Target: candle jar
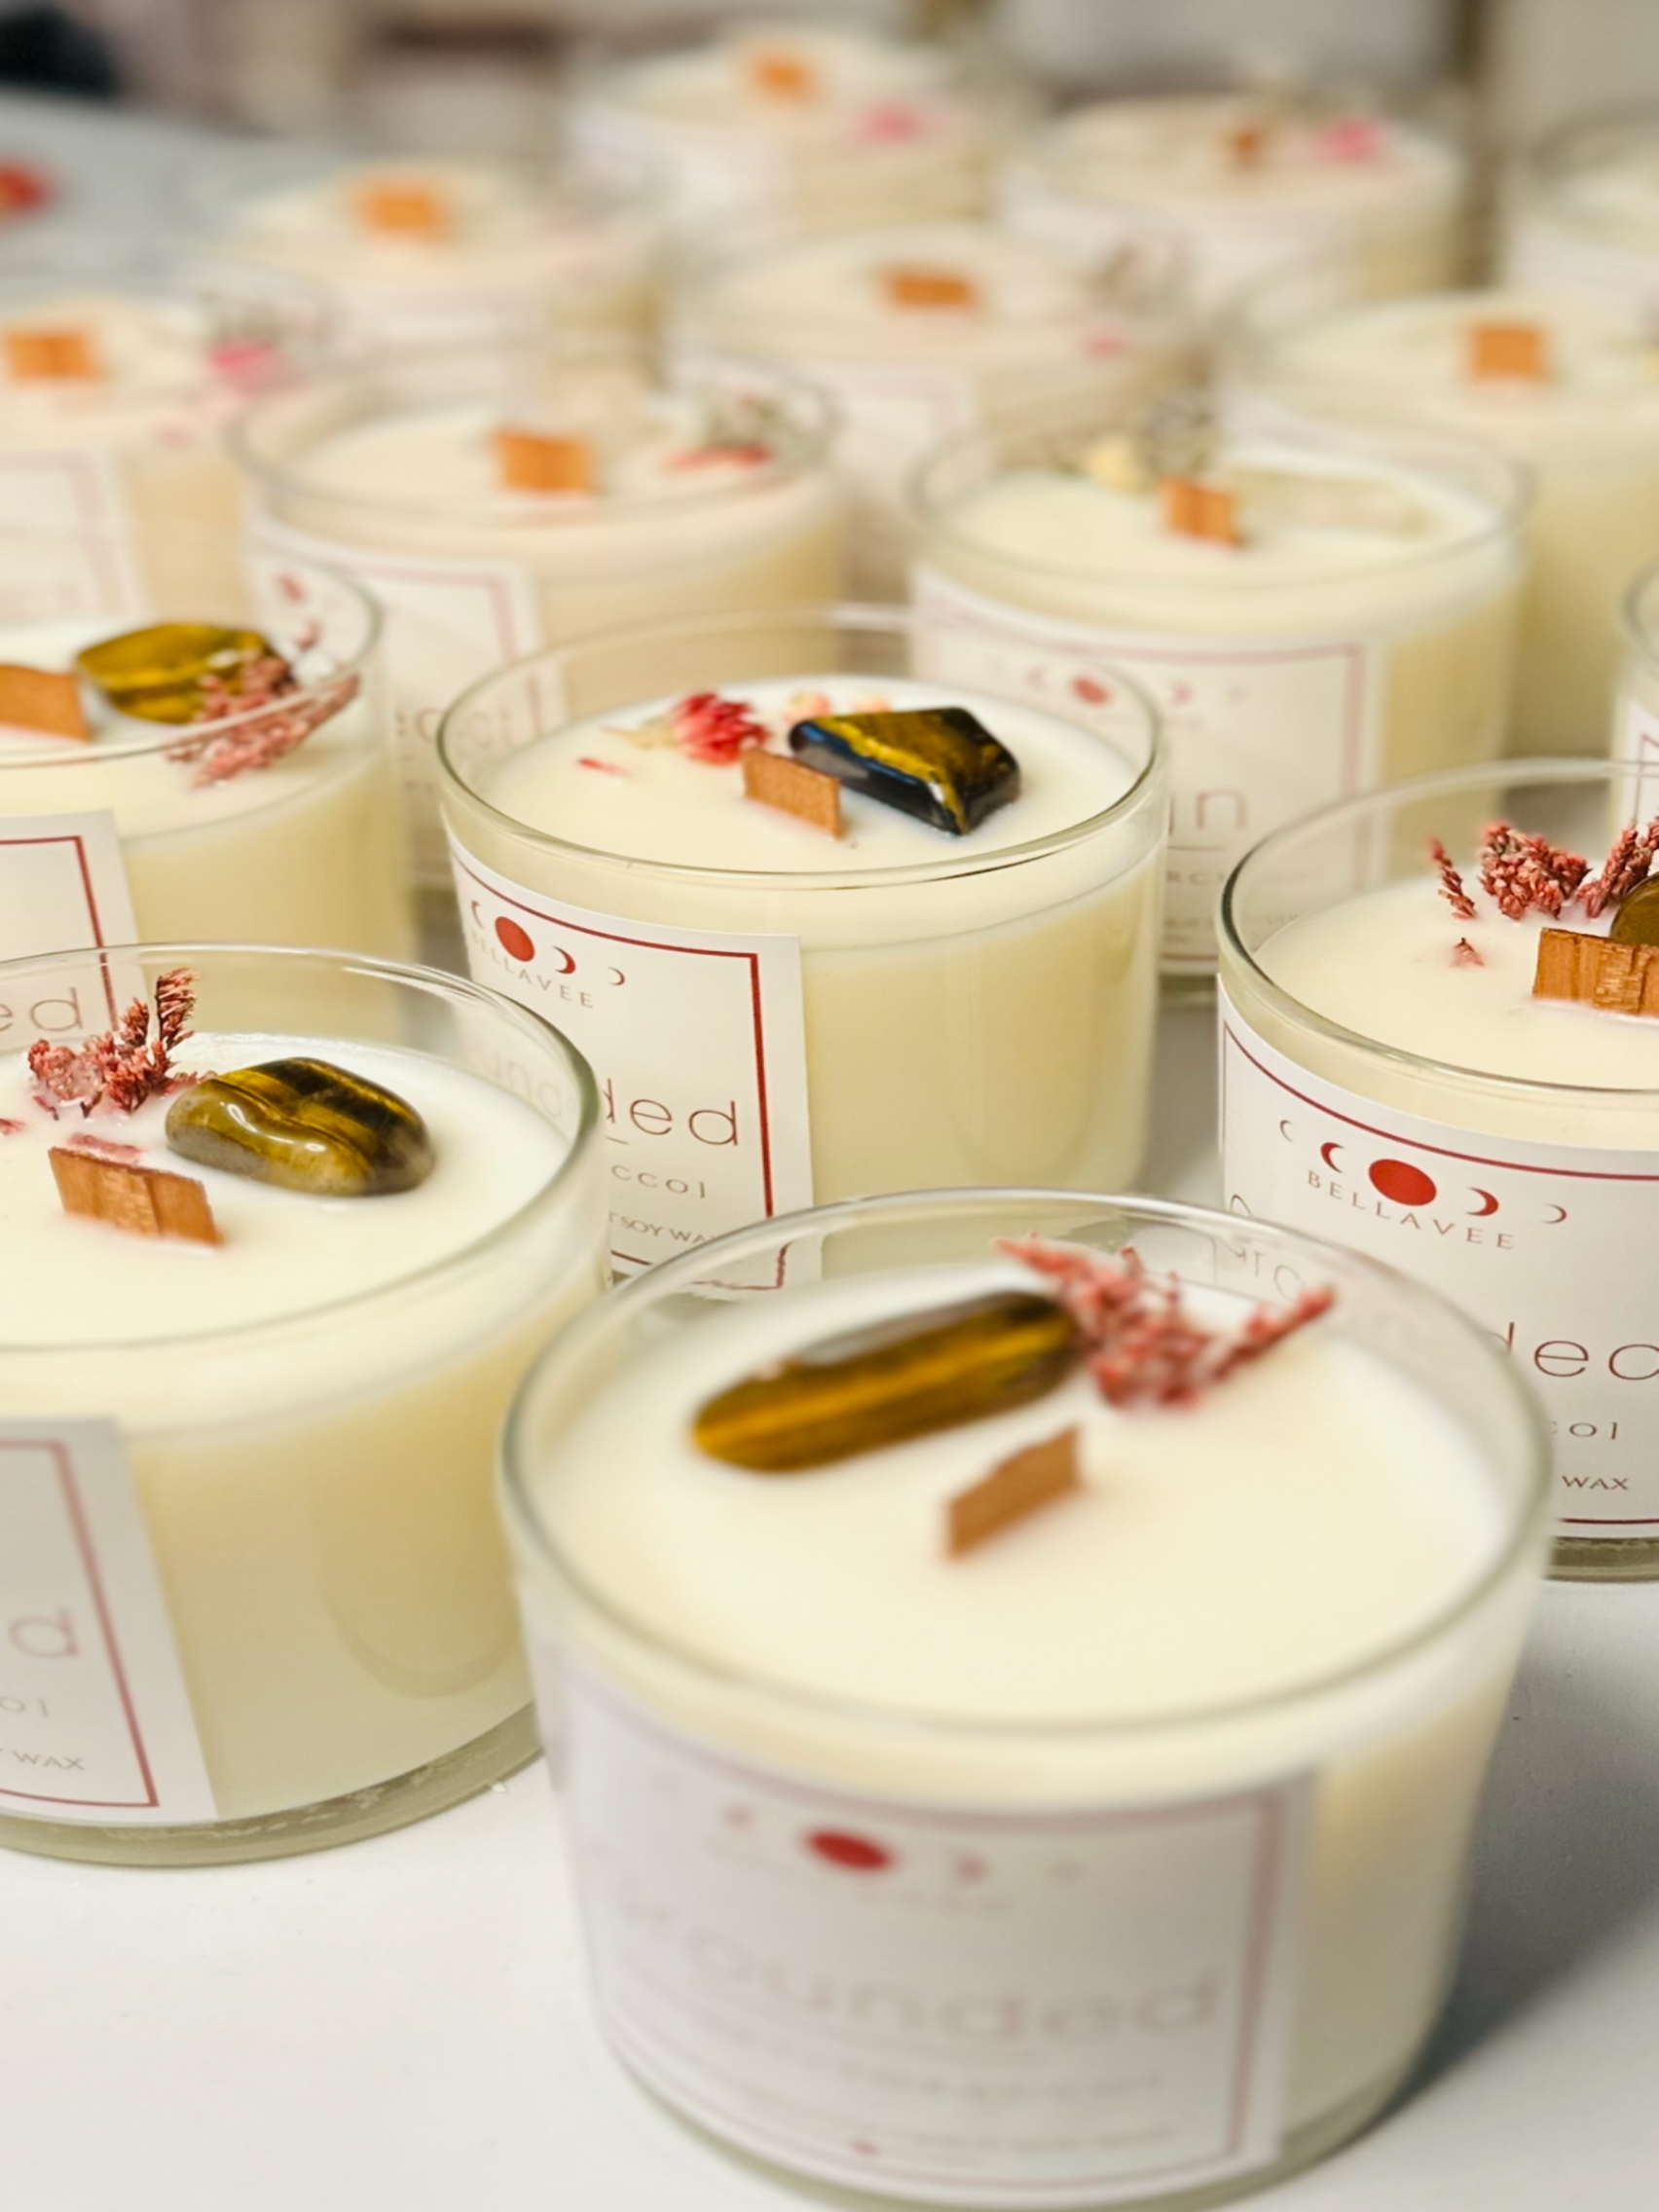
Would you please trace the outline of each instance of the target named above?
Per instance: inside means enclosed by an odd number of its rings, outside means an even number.
[[[654,316],[660,220],[653,201],[641,191],[569,175],[544,163],[424,159],[339,162],[285,143],[222,148],[195,164],[181,190],[184,222],[199,239],[200,263],[223,290],[258,301],[297,280],[316,287],[331,302],[341,342],[362,350],[479,343],[574,330],[645,335]]]
[[[7,1281],[0,1327],[0,1615],[10,1626],[0,1844],[51,1855],[129,1863],[203,1863],[306,1851],[400,1825],[468,1795],[530,1757],[535,1736],[491,1484],[498,1424],[536,1342],[603,1282],[595,1092],[586,1064],[547,1026],[459,978],[335,954],[171,946],[9,962],[0,972]],[[181,1159],[161,1134],[167,1102],[51,1122],[20,1068],[32,1039],[75,1047],[178,967],[196,976],[196,1029],[178,1062],[200,1071],[307,1052],[393,1090],[424,1118],[437,1161],[421,1187],[368,1198],[313,1196]],[[55,1204],[46,1148],[78,1138],[200,1179],[222,1241],[210,1247],[68,1217]]]
[[[1659,547],[1659,350],[1639,304],[1561,290],[1480,290],[1379,303],[1358,303],[1346,277],[1288,278],[1238,309],[1227,335],[1232,373],[1246,400],[1266,401],[1294,418],[1352,416],[1443,428],[1497,446],[1528,469],[1535,491],[1528,536],[1530,565],[1521,622],[1511,750],[1531,754],[1604,754],[1606,721],[1618,653],[1618,608],[1631,579]]]
[[[1143,1152],[1156,995],[1157,920],[1166,796],[1154,715],[1134,687],[1087,655],[1048,659],[1031,688],[1021,641],[895,609],[823,607],[616,633],[517,664],[465,692],[447,715],[438,749],[466,955],[475,976],[565,1025],[598,1069],[605,1105],[614,1264],[625,1269],[808,1201],[912,1185],[988,1182],[1034,1169],[1081,1185],[1105,1166],[1127,1179]],[[714,695],[717,719],[759,717],[779,744],[794,719],[816,712],[954,704],[969,710],[1018,760],[1019,794],[962,836],[852,793],[842,838],[744,797],[743,770],[656,743],[678,703]]]
[[[519,1396],[504,1447],[505,1504],[549,1754],[561,1787],[601,2025],[615,2053],[672,2108],[724,2143],[794,2175],[895,2201],[990,2207],[1210,2204],[1306,2166],[1364,2126],[1407,2080],[1450,1982],[1480,1778],[1500,1723],[1542,1553],[1546,1453],[1534,1408],[1475,1327],[1392,1272],[1256,1222],[1140,1200],[1004,1190],[909,1196],[815,1211],[785,1225],[825,1278],[809,1290],[733,1304],[707,1277],[741,1277],[760,1231],[653,1270],[561,1334]],[[988,1459],[1016,1415],[774,1482],[713,1463],[677,1432],[680,1412],[783,1346],[952,1297],[989,1276],[993,1237],[1041,1235],[1110,1256],[1129,1244],[1198,1299],[1337,1293],[1316,1361],[1375,1360],[1362,1456],[1379,1455],[1382,1511],[1443,1493],[1450,1435],[1464,1455],[1447,1488],[1481,1516],[1476,1545],[1436,1550],[1432,1588],[1397,1584],[1400,1555],[1277,1494],[1288,1469],[1306,1460],[1312,1500],[1352,1470],[1340,1395],[1321,1412],[1311,1367],[1221,1384],[1199,1408],[1119,1416],[1123,1454],[1092,1494],[1065,1497],[962,1559],[924,1549],[946,1452]],[[1228,1530],[1159,1523],[1193,1471],[1192,1418],[1227,1457],[1213,1496]],[[602,1463],[595,1441],[626,1393],[642,1430]],[[654,1509],[629,1563],[611,1539],[648,1491]],[[1417,1457],[1395,1419],[1442,1422]]]
[[[1593,293],[1622,307],[1634,300],[1651,306],[1659,297],[1659,109],[1650,104],[1583,118],[1550,133],[1521,166],[1509,199],[1503,252],[1507,279],[1513,283]]]
[[[939,449],[913,483],[920,543],[914,597],[926,610],[1020,630],[1033,646],[1098,652],[1145,684],[1165,720],[1173,799],[1162,964],[1171,979],[1203,989],[1214,972],[1214,903],[1231,864],[1257,834],[1320,798],[1349,794],[1389,778],[1497,753],[1506,719],[1523,553],[1518,535],[1526,486],[1513,466],[1472,445],[1414,437],[1255,433],[1202,414],[1141,417],[1095,407],[1011,419]],[[1198,495],[1196,519],[1171,503],[1183,483]]]
[[[1623,651],[1619,693],[1613,720],[1612,750],[1615,757],[1633,762],[1648,773],[1659,765],[1659,569],[1649,569],[1639,576],[1626,595],[1621,614]]]
[[[836,588],[841,505],[829,459],[830,412],[811,389],[759,369],[659,378],[642,354],[523,346],[391,357],[319,377],[271,399],[241,424],[235,443],[264,504],[256,535],[334,563],[375,594],[387,615],[387,682],[420,873],[442,877],[444,858],[434,794],[433,742],[440,715],[460,690],[508,658],[618,623],[818,598]],[[509,464],[501,438],[522,427],[572,459],[584,488],[539,490],[502,481]]]
[[[1460,149],[1438,131],[1401,117],[1324,102],[1298,108],[1238,93],[1112,100],[1075,110],[1048,126],[1015,154],[1003,172],[998,202],[1005,220],[1030,233],[1106,252],[1141,248],[1150,238],[1178,240],[1190,254],[1197,297],[1207,312],[1271,272],[1312,264],[1345,269],[1365,296],[1378,297],[1430,288],[1454,280],[1461,256],[1468,165]]]
[[[250,942],[341,945],[390,958],[410,952],[413,927],[398,791],[385,733],[377,609],[350,581],[303,556],[251,550],[240,534],[181,525],[139,534],[21,532],[0,535],[0,661],[60,681],[84,649],[166,623],[219,626],[266,641],[287,667],[281,686],[236,692],[241,671],[229,678],[220,712],[200,699],[197,719],[164,721],[122,711],[81,682],[90,738],[13,723],[0,677],[0,957],[85,945],[212,937]],[[152,675],[201,649],[161,636],[140,651]]]
[[[778,233],[836,232],[972,215],[983,208],[990,162],[1017,108],[1008,89],[980,81],[945,47],[893,41],[861,30],[783,25],[739,31],[596,70],[576,92],[568,127],[575,160],[601,177],[649,184],[659,192],[676,235],[698,245],[729,225],[763,225]]]
[[[1100,267],[1069,249],[964,221],[753,245],[708,265],[682,288],[678,345],[691,359],[765,360],[795,371],[831,394],[840,413],[837,458],[856,504],[849,549],[853,583],[863,596],[898,596],[905,565],[903,485],[931,446],[1009,408],[1098,396],[1131,402],[1189,380],[1197,364],[1195,334],[1173,262]]]
[[[1652,777],[1624,764],[1561,761],[1515,763],[1421,779],[1308,817],[1270,835],[1240,864],[1227,889],[1221,922],[1222,1136],[1229,1206],[1325,1234],[1419,1277],[1467,1309],[1541,1393],[1554,1438],[1556,1571],[1575,1577],[1637,1578],[1659,1574],[1659,1362],[1643,1268],[1621,1265],[1659,1191],[1659,1032],[1639,1018],[1532,998],[1535,934],[1547,913],[1509,923],[1485,899],[1470,858],[1485,825],[1498,819],[1596,860],[1623,821],[1647,819],[1659,803]],[[1467,918],[1439,899],[1426,844],[1440,838],[1464,878]],[[1602,930],[1569,902],[1559,927]]]

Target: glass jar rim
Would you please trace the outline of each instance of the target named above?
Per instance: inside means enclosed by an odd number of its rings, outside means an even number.
[[[1323,1038],[1413,1074],[1480,1086],[1505,1095],[1602,1106],[1653,1106],[1659,1099],[1659,1086],[1629,1088],[1547,1083],[1435,1059],[1365,1035],[1316,1012],[1279,984],[1244,943],[1237,922],[1235,902],[1253,872],[1298,839],[1336,831],[1360,816],[1411,804],[1423,797],[1502,784],[1598,782],[1635,773],[1632,762],[1535,756],[1491,761],[1407,779],[1309,812],[1266,834],[1235,864],[1223,889],[1217,919],[1224,986],[1229,953],[1248,974],[1250,985],[1278,1015]],[[1432,888],[1432,870],[1425,866],[1423,883]]]
[[[642,493],[562,504],[560,495],[543,496],[520,513],[487,498],[446,500],[339,489],[308,473],[309,453],[285,461],[269,456],[259,442],[275,411],[399,373],[407,358],[402,350],[382,349],[360,357],[341,359],[295,379],[243,410],[225,429],[227,450],[269,498],[289,498],[371,515],[384,522],[440,519],[448,525],[488,529],[508,538],[721,509],[825,472],[841,415],[832,398],[804,378],[765,362],[741,363],[745,386],[766,388],[789,404],[797,450],[750,467],[727,483],[662,496]],[[420,368],[461,372],[529,356],[572,368],[631,363],[643,369],[659,394],[719,389],[719,378],[709,371],[661,365],[645,346],[579,338],[566,341],[508,335],[496,340],[419,349]],[[395,401],[371,411],[363,420],[379,422],[414,417],[459,401],[453,392],[447,399]],[[471,395],[488,390],[487,373]]]
[[[831,621],[841,629],[866,628],[895,634],[920,626],[981,636],[983,626],[902,605],[821,602],[724,616],[682,617],[670,622],[588,632],[568,644],[521,656],[479,679],[451,703],[440,719],[435,750],[441,782],[516,837],[577,860],[596,860],[674,881],[761,893],[786,888],[800,893],[891,889],[993,872],[1044,859],[1081,843],[1161,797],[1165,758],[1161,718],[1139,682],[1114,667],[1108,669],[1113,683],[1134,704],[1145,727],[1148,754],[1130,782],[1110,805],[1075,824],[1023,842],[885,869],[794,870],[713,868],[690,863],[650,860],[575,841],[536,828],[500,809],[461,774],[451,756],[450,737],[492,688],[596,649],[611,650],[624,640],[651,641],[674,637],[706,638],[727,628],[748,633],[761,627],[789,628]],[[550,729],[529,743],[535,745],[558,731]]]
[[[111,742],[49,739],[44,747],[0,748],[0,796],[7,771],[92,768],[115,761],[164,756],[183,745],[191,748],[256,724],[273,714],[324,699],[330,690],[348,681],[358,682],[371,665],[386,624],[381,603],[347,574],[308,553],[281,546],[282,555],[319,574],[353,601],[364,624],[361,646],[324,674],[306,678],[281,695],[223,716],[181,723],[136,723],[135,735]],[[97,532],[30,532],[21,536],[24,544],[84,546],[100,542]],[[220,541],[240,551],[246,541],[235,531],[216,532],[207,527],[169,525],[162,535],[174,538],[189,532],[195,542]]]
[[[924,1729],[935,1735],[996,1742],[1084,1743],[1191,1732],[1282,1712],[1355,1686],[1421,1654],[1478,1611],[1525,1560],[1547,1523],[1551,1500],[1551,1447],[1542,1412],[1476,1323],[1427,1286],[1366,1257],[1283,1228],[1176,1201],[1040,1188],[993,1187],[906,1193],[849,1200],[770,1218],[646,1270],[563,1324],[535,1360],[516,1393],[505,1426],[499,1459],[503,1516],[524,1550],[631,1643],[725,1688],[769,1697],[822,1716],[888,1734]],[[1488,1563],[1435,1613],[1394,1641],[1311,1679],[1269,1692],[1138,1716],[1056,1721],[980,1719],[814,1691],[688,1647],[629,1611],[578,1570],[556,1542],[538,1503],[527,1434],[533,1407],[550,1382],[578,1368],[598,1340],[627,1323],[635,1310],[707,1279],[710,1261],[740,1257],[751,1243],[772,1249],[793,1235],[811,1235],[861,1219],[885,1221],[908,1211],[985,1208],[1017,1202],[1108,1210],[1150,1224],[1248,1234],[1288,1252],[1313,1252],[1335,1273],[1346,1272],[1430,1309],[1490,1372],[1522,1414],[1530,1438],[1528,1477],[1505,1540]]]
[[[1454,562],[1513,535],[1533,502],[1534,479],[1530,469],[1479,439],[1396,424],[1364,423],[1317,423],[1289,447],[1316,459],[1371,461],[1382,471],[1391,454],[1410,475],[1428,476],[1436,460],[1485,469],[1491,490],[1487,513],[1458,534],[1409,555],[1381,556],[1344,569],[1331,579],[1342,586]],[[989,453],[1003,440],[1031,435],[1109,434],[1129,426],[1099,399],[1058,407],[1051,404],[1000,411],[990,423],[941,440],[912,468],[905,483],[905,502],[916,525],[975,558],[990,557],[1014,571],[1079,586],[1133,591],[1149,588],[1145,571],[1128,566],[1109,570],[1080,569],[992,547],[960,527],[954,511],[960,499],[945,500],[938,489],[939,479],[977,449]],[[1323,575],[1243,576],[1233,571],[1225,578],[1228,589],[1261,602],[1324,581]],[[1153,580],[1158,592],[1215,592],[1219,578],[1211,573],[1200,577],[1162,576]],[[1251,433],[1246,426],[1237,436],[1240,444],[1275,445],[1272,431]],[[997,467],[977,478],[974,490],[1012,471]]]
[[[362,1290],[287,1312],[212,1329],[151,1337],[91,1339],[34,1345],[0,1341],[0,1362],[10,1357],[48,1362],[106,1353],[137,1355],[168,1348],[227,1350],[313,1327],[317,1321],[374,1309],[467,1269],[561,1204],[599,1138],[601,1106],[597,1081],[587,1060],[560,1029],[501,995],[448,971],[341,951],[235,942],[197,941],[104,946],[0,961],[0,985],[15,976],[83,968],[90,962],[137,955],[153,963],[205,961],[221,957],[326,967],[368,979],[416,989],[429,997],[480,1007],[507,1020],[542,1052],[551,1045],[573,1085],[578,1103],[576,1123],[564,1155],[545,1181],[521,1205],[479,1237],[418,1268]]]

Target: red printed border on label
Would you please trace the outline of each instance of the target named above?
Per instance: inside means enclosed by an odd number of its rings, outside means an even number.
[[[89,925],[92,932],[92,949],[103,949],[107,943],[84,839],[80,832],[45,836],[7,836],[0,839],[0,850],[36,846],[68,845],[73,846],[86,904]],[[119,1010],[113,982],[107,965],[100,963],[106,1004],[112,1023],[118,1018]]]
[[[1226,2140],[1214,2150],[1165,2167],[1145,2169],[1133,2177],[1134,2183],[1170,2181],[1195,2170],[1201,2174],[1241,2154],[1248,2112],[1259,2067],[1263,1995],[1275,1934],[1274,1903],[1281,1882],[1285,1842],[1283,1805],[1272,1787],[1186,1806],[1044,1816],[913,1806],[797,1784],[698,1747],[696,1756],[705,1766],[774,1799],[800,1800],[817,1810],[829,1804],[860,1819],[995,1834],[1000,1828],[1059,1834],[1115,1826],[1163,1826],[1251,1812],[1256,1825],[1246,1963],[1241,1984],[1241,2012],[1245,2025],[1235,2066]],[[975,2189],[1006,2188],[1027,2201],[1046,2194],[1076,2201],[1080,2190],[1122,2190],[1124,2176],[1116,2173],[1051,2182],[884,2163],[879,2173],[870,2168],[869,2187],[906,2181]],[[657,1725],[586,1673],[571,1668],[585,1697],[605,1707],[614,1722],[683,1756],[687,1741]],[[716,2125],[765,2137],[797,2156],[802,2155],[799,2136],[723,2112],[701,2091],[677,2084],[675,2093],[709,2116]],[[668,2075],[656,2052],[647,2063]]]
[[[147,1795],[137,1800],[110,1800],[69,1797],[14,1789],[0,1783],[0,1794],[33,1802],[124,1811],[160,1809],[160,1800],[105,1594],[87,1516],[77,1487],[73,1463],[65,1447],[55,1439],[0,1438],[0,1451],[41,1452],[51,1456],[75,1544],[92,1596],[110,1669],[118,1691],[129,1739]]]

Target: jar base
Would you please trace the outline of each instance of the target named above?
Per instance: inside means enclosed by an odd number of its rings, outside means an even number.
[[[1582,1581],[1642,1581],[1659,1578],[1659,1536],[1623,1539],[1557,1537],[1548,1568],[1551,1579]]]
[[[1421,2046],[1413,2049],[1405,2063],[1314,2120],[1288,2132],[1277,2159],[1254,2172],[1180,2193],[1110,2200],[1111,2212],[1199,2212],[1256,2194],[1320,2161],[1373,2123],[1395,2102],[1416,2072],[1421,2056]],[[683,2115],[646,2082],[627,2068],[651,2098],[681,2127],[709,2145],[719,2156],[760,2176],[785,2182],[798,2197],[823,2205],[847,2208],[847,2212],[879,2212],[880,2206],[913,2212],[919,2200],[819,2182],[733,2146],[699,2122]],[[1085,2203],[1076,2212],[1090,2212]]]
[[[465,1800],[529,1764],[540,1752],[534,1711],[527,1707],[476,1739],[431,1762],[370,1788],[314,1804],[242,1820],[170,1826],[96,1825],[0,1817],[0,1847],[69,1861],[131,1866],[194,1866],[268,1860],[316,1851],[361,1840],[414,1823]]]

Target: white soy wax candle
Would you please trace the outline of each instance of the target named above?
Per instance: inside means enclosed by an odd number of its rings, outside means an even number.
[[[225,149],[201,165],[187,186],[191,225],[201,234],[203,263],[222,285],[262,299],[268,285],[302,278],[329,298],[343,343],[372,348],[476,342],[553,330],[644,333],[654,315],[659,220],[645,194],[566,175],[547,165],[418,158],[325,162],[304,149],[262,146]]]
[[[1231,333],[1232,372],[1245,394],[1302,414],[1413,422],[1476,436],[1501,448],[1529,469],[1535,489],[1529,538],[1531,563],[1521,629],[1512,728],[1515,751],[1537,754],[1604,753],[1610,691],[1618,657],[1618,608],[1632,576],[1659,552],[1659,342],[1637,305],[1564,291],[1510,289],[1435,294],[1394,302],[1355,305],[1346,284],[1293,279],[1241,311]]]
[[[652,1272],[562,1334],[526,1386],[507,1432],[505,1500],[549,1745],[559,1769],[601,2022],[616,2053],[672,2107],[729,2144],[793,2173],[895,2200],[989,2207],[1214,2202],[1308,2164],[1361,2127],[1402,2084],[1436,2016],[1452,1969],[1470,1826],[1540,1565],[1545,1454],[1531,1404],[1473,1327],[1397,1276],[1282,1231],[1136,1200],[1007,1191],[908,1197],[799,1215],[786,1229],[822,1267],[814,1286],[732,1304],[702,1278],[741,1276],[757,1233]],[[687,1432],[703,1405],[750,1374],[831,1340],[995,1292],[1049,1293],[1053,1281],[995,1253],[993,1239],[1040,1235],[1106,1267],[1124,1244],[1174,1274],[1202,1325],[1234,1335],[1259,1297],[1277,1309],[1331,1289],[1333,1309],[1185,1406],[1108,1405],[1086,1373],[984,1419],[773,1477],[715,1459]],[[954,1557],[951,1504],[1012,1456],[1074,1429],[1079,1485]]]
[[[896,41],[862,30],[781,22],[752,25],[710,41],[602,69],[577,93],[569,124],[574,155],[600,175],[649,183],[661,191],[670,222],[688,242],[706,242],[713,226],[761,224],[780,232],[828,232],[952,218],[981,211],[989,166],[1011,112],[1008,96],[973,80],[959,59],[940,47]]]
[[[0,1843],[49,1854],[142,1864],[282,1855],[379,1831],[456,1801],[523,1762],[535,1742],[491,1485],[496,1431],[537,1340],[603,1281],[595,1095],[587,1068],[550,1029],[457,978],[332,955],[147,946],[114,958],[13,962],[0,971],[0,1215],[9,1264],[0,1300],[0,1586],[7,1723],[0,1749]],[[177,1097],[152,1096],[131,1111],[45,1107],[23,1056],[35,1039],[73,1049],[113,1021],[129,997],[181,967],[197,976],[196,1034],[175,1051],[174,1069],[221,1074],[295,1055],[317,1057],[398,1095],[424,1120],[434,1164],[416,1188],[351,1198],[278,1187],[181,1157],[164,1133]],[[209,1200],[218,1243],[138,1235],[62,1209],[51,1148],[194,1178]]]
[[[661,377],[635,352],[519,346],[386,359],[314,379],[267,402],[240,425],[235,445],[264,502],[258,534],[333,562],[374,593],[387,612],[387,679],[419,865],[424,875],[442,874],[432,751],[439,716],[461,689],[503,661],[592,630],[685,614],[821,599],[838,580],[841,503],[829,457],[830,409],[814,391],[761,368]],[[509,479],[502,438],[525,431],[570,461],[565,489],[532,489]]]
[[[1367,296],[1408,292],[1451,280],[1459,266],[1467,166],[1456,147],[1427,129],[1382,113],[1285,108],[1244,94],[1118,99],[1074,111],[1036,135],[1005,168],[998,203],[1007,220],[1034,234],[1105,251],[1138,248],[1158,238],[1177,241],[1190,256],[1194,285],[1204,308],[1214,311],[1239,288],[1274,271],[1313,262],[1343,267]]]
[[[635,1267],[796,1205],[879,1189],[1134,1174],[1145,1142],[1165,793],[1153,715],[1133,686],[1084,655],[1059,663],[1047,704],[1021,696],[1026,651],[1014,639],[998,664],[985,634],[876,608],[825,608],[622,633],[520,664],[465,693],[447,718],[439,750],[463,939],[473,974],[568,1027],[601,1079],[616,1264]],[[1017,761],[1017,792],[959,835],[847,787],[840,836],[745,795],[744,759],[697,756],[702,732],[738,729],[764,756],[789,755],[789,730],[813,714],[965,708]]]
[[[914,594],[923,608],[1019,631],[1032,639],[1031,682],[1043,682],[1043,646],[1098,652],[1145,684],[1165,720],[1173,796],[1163,963],[1170,976],[1200,981],[1214,969],[1213,906],[1229,867],[1253,837],[1321,796],[1334,798],[1409,772],[1489,756],[1499,750],[1506,718],[1522,556],[1518,534],[1525,490],[1513,466],[1471,446],[1366,437],[1291,440],[1175,422],[1167,449],[1180,475],[1161,483],[1164,430],[1108,414],[1053,411],[943,447],[916,479],[920,549]],[[1190,483],[1203,522],[1207,490],[1221,493],[1224,535],[1200,535],[1170,496]]]
[[[1222,947],[1223,1148],[1228,1204],[1329,1235],[1420,1277],[1466,1309],[1540,1392],[1553,1428],[1558,1570],[1584,1576],[1648,1577],[1659,1571],[1659,1376],[1646,1270],[1617,1257],[1640,1249],[1659,1186],[1659,1022],[1532,994],[1541,929],[1604,936],[1614,915],[1572,898],[1559,916],[1535,909],[1509,920],[1483,886],[1477,852],[1484,825],[1498,819],[1588,859],[1593,880],[1620,824],[1647,821],[1659,803],[1654,778],[1607,763],[1537,762],[1424,779],[1308,818],[1270,836],[1240,865],[1226,895]],[[1426,845],[1442,839],[1462,879],[1469,914],[1441,895]]]
[[[1590,293],[1618,305],[1659,305],[1659,108],[1648,105],[1584,118],[1552,133],[1521,164],[1509,194],[1503,266],[1509,282]]]
[[[959,222],[780,242],[728,255],[707,268],[682,290],[678,338],[691,357],[762,359],[795,370],[833,395],[841,416],[836,454],[858,502],[849,556],[862,590],[879,597],[897,590],[903,576],[904,480],[931,446],[1003,410],[1095,392],[1129,402],[1187,380],[1196,365],[1195,334],[1172,271],[1107,270],[1074,251],[979,223]]]
[[[77,946],[190,939],[342,946],[394,959],[412,950],[412,901],[396,777],[386,737],[377,609],[350,581],[300,556],[252,554],[239,535],[177,527],[132,539],[103,534],[11,533],[0,538],[0,960]],[[12,719],[27,712],[36,670],[74,699],[77,655],[165,624],[227,628],[265,639],[287,669],[281,687],[179,723],[127,714],[84,676],[78,685],[83,736]],[[158,670],[198,648],[166,634],[140,646],[140,657]]]

